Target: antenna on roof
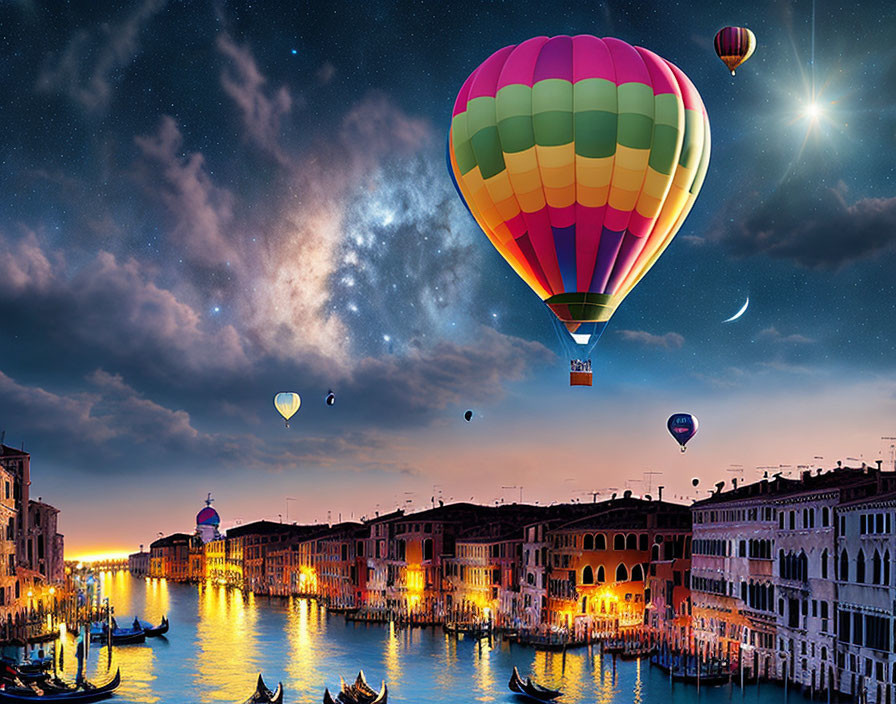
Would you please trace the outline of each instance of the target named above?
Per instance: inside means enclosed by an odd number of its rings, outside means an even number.
[[[0,431],[0,446],[2,446],[4,442],[5,438],[6,431],[5,430]]]

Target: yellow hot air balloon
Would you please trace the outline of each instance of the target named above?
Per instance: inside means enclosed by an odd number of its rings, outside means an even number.
[[[275,395],[274,400],[274,405],[276,409],[285,420],[286,427],[289,428],[289,419],[300,409],[301,401],[299,394],[291,392],[282,392]]]

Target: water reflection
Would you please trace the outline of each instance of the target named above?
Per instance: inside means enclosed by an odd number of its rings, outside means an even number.
[[[396,626],[346,622],[342,615],[330,614],[315,601],[296,598],[283,599],[249,596],[209,582],[192,586],[157,580],[138,580],[121,573],[102,576],[103,594],[111,599],[120,620],[136,617],[155,623],[168,614],[171,625],[167,638],[148,639],[144,645],[114,647],[111,673],[107,669],[107,650],[96,645],[90,650],[90,677],[102,683],[120,666],[123,682],[116,700],[125,704],[240,702],[254,691],[255,678],[260,671],[272,687],[282,679],[288,703],[319,704],[324,687],[338,688],[339,676],[354,677],[361,668],[375,687],[385,678],[389,684],[391,703],[454,704],[459,701],[509,704],[516,701],[506,687],[513,666],[539,683],[565,691],[564,701],[601,704],[684,704],[698,700],[696,689],[682,684],[671,686],[668,677],[644,662],[619,660],[594,648],[560,653],[540,652],[498,641],[455,640],[438,629],[403,629]],[[701,704],[728,704],[733,699],[741,701],[740,687],[700,688]],[[73,679],[76,670],[74,633],[64,638],[66,676]],[[761,704],[783,704],[783,689],[763,685]],[[760,704],[758,689],[750,685],[742,701],[748,704]],[[791,704],[803,701],[791,693]]]

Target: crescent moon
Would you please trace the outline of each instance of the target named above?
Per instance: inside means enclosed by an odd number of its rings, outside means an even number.
[[[746,311],[749,305],[749,297],[747,297],[746,301],[743,306],[736,314],[729,318],[721,322],[725,323],[734,321],[740,318]]]

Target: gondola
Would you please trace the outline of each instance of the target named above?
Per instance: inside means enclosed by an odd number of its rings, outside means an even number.
[[[510,690],[515,693],[542,702],[551,702],[562,695],[562,691],[556,690],[552,690],[532,682],[530,677],[523,681],[516,667],[514,667],[511,678],[508,685]]]
[[[381,689],[378,693],[368,685],[362,670],[353,684],[349,685],[340,677],[340,690],[335,698],[330,694],[329,689],[325,689],[323,700],[324,704],[387,704],[388,696],[388,690],[384,680],[382,684]]]
[[[276,690],[272,692],[268,689],[263,680],[261,674],[259,674],[255,692],[242,704],[282,704],[283,694],[282,683],[278,683]]]
[[[153,626],[149,623],[139,622],[144,632],[146,637],[156,637],[161,636],[167,633],[169,629],[169,623],[167,617],[163,616],[161,623],[157,626]]]
[[[87,683],[70,688],[54,685],[45,688],[41,687],[41,692],[30,688],[7,688],[0,690],[0,703],[20,704],[26,702],[75,702],[84,703],[100,701],[111,696],[120,684],[120,670],[117,670],[115,676],[106,684],[99,687],[95,687]]]
[[[141,627],[137,628],[125,629],[117,627],[117,623],[113,620],[113,625],[111,641],[113,645],[124,645],[141,643],[145,642],[146,634],[145,630]],[[108,633],[107,626],[103,625],[102,630],[98,633],[95,626],[91,628],[90,641],[103,644],[107,642],[108,638]]]

